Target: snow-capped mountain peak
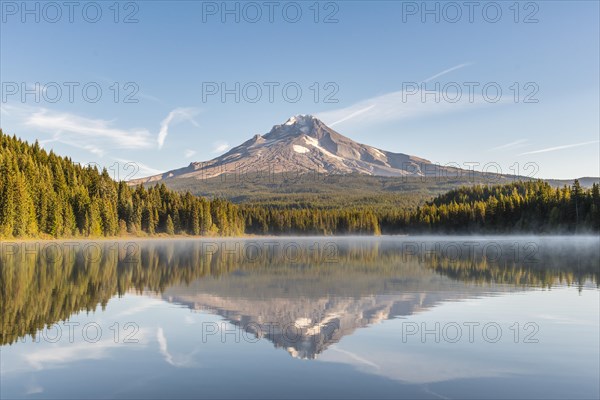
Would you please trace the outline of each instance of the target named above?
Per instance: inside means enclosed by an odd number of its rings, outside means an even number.
[[[283,124],[289,126],[297,124],[302,126],[306,126],[316,119],[315,117],[311,115],[299,114],[300,115],[292,116]]]
[[[291,117],[282,124],[276,125],[265,135],[255,135],[250,139],[220,156],[209,161],[192,163],[187,167],[151,177],[132,181],[136,184],[180,177],[204,179],[218,176],[222,174],[246,173],[268,171],[272,173],[289,172],[299,173],[350,174],[354,173],[383,176],[420,176],[425,173],[423,167],[433,164],[426,160],[405,154],[386,151],[356,142],[338,133],[314,116],[299,114]]]

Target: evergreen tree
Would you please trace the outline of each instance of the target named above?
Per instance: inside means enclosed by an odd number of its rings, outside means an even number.
[[[173,221],[170,215],[167,217],[166,228],[166,233],[169,235],[174,235],[175,233],[175,229]]]

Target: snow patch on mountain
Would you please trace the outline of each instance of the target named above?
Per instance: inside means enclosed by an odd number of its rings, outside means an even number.
[[[291,125],[298,124],[304,126],[308,124],[310,121],[314,119],[315,118],[309,115],[299,114],[300,115],[293,116],[288,119],[284,124],[284,125],[289,126],[293,126]]]
[[[372,151],[378,156],[382,158],[386,158],[385,154],[384,154],[379,150],[375,148],[371,148]]]
[[[343,158],[336,155],[330,152],[326,149],[321,146],[320,145],[318,140],[314,138],[306,136],[305,135],[304,139],[307,144],[314,147],[320,151],[324,154],[328,156],[339,160],[343,160]]]
[[[298,153],[302,154],[310,152],[311,151],[307,148],[303,146],[297,145],[293,145],[293,148],[296,153]]]

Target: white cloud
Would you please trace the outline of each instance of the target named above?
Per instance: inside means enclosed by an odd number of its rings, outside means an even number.
[[[389,357],[388,353],[377,348],[370,349],[370,351],[357,351],[350,353],[342,351],[338,345],[335,351],[327,351],[320,355],[321,362],[330,362],[348,364],[353,366],[361,371],[408,383],[421,385],[462,379],[497,378],[512,374],[525,373],[525,371],[514,366],[496,365],[490,365],[476,358],[458,359],[444,352],[433,352],[432,354],[419,352],[418,346],[407,346],[405,350],[394,357]],[[377,360],[377,365],[370,361],[366,357]],[[447,367],[448,363],[452,364],[452,368]],[[405,367],[410,364],[410,368]]]
[[[595,141],[591,141],[573,144],[564,145],[546,148],[538,150],[526,152],[519,154],[520,155],[525,155],[543,153],[556,151],[571,148],[583,146],[591,144],[595,144],[600,142],[600,141],[596,140]]]
[[[221,141],[213,143],[213,153],[220,153],[224,152],[230,148],[230,145],[226,142],[219,142]]]
[[[128,180],[138,178],[141,176],[143,177],[161,174],[166,171],[159,170],[151,167],[138,161],[134,161],[118,158],[114,158],[125,165],[119,166],[119,178],[121,179]]]
[[[330,350],[336,351],[344,354],[348,356],[352,359],[358,362],[363,364],[374,368],[378,370],[380,369],[380,366],[373,362],[365,358],[360,356],[353,352],[346,350],[344,350],[336,346],[331,346]]]
[[[173,123],[177,123],[183,121],[189,121],[197,127],[199,126],[197,122],[192,118],[198,113],[198,110],[194,108],[177,108],[170,112],[166,118],[162,121],[159,133],[157,138],[158,148],[160,149],[164,144],[166,138],[168,134],[169,125]]]
[[[470,63],[463,63],[450,68],[449,68],[423,80],[423,83],[425,83],[442,76],[451,72],[465,67],[471,65]]]
[[[164,358],[167,363],[173,366],[178,367],[188,367],[194,365],[193,356],[197,353],[197,349],[183,356],[179,357],[179,359],[175,359],[168,349],[168,343],[162,327],[159,327],[157,331],[157,341],[159,345],[159,351]]]
[[[2,104],[2,107],[0,107],[0,115],[5,114],[3,115],[9,116],[11,115],[11,111],[10,110],[14,108],[8,104]]]
[[[85,150],[99,157],[103,157],[105,153],[104,150],[96,145],[90,144],[83,144],[79,141],[74,141],[67,138],[62,138],[60,134],[54,134],[52,139],[44,140],[38,142],[43,149],[46,143],[55,142],[60,142],[78,148]]]
[[[173,361],[173,357],[171,355],[168,351],[168,347],[167,340],[164,334],[162,327],[159,327],[157,331],[157,339],[159,346],[159,350],[165,359],[166,362],[172,365],[174,365]]]
[[[437,93],[441,101],[435,101],[433,91],[422,93],[419,89],[414,92],[399,91],[364,100],[347,107],[317,114],[317,117],[329,125],[338,124],[345,122],[351,119],[356,123],[360,124],[377,123],[429,116],[445,113],[463,111],[469,108],[479,107],[489,103],[480,95],[474,94],[471,100],[469,94],[465,89],[455,102],[448,102],[448,98],[452,99],[454,93]]]
[[[419,88],[414,92],[397,91],[364,100],[347,107],[317,114],[317,116],[329,125],[333,126],[352,119],[357,123],[372,123],[398,120],[460,110],[470,106],[485,104],[484,98],[480,95],[473,95],[473,98],[469,98],[468,88],[464,88],[458,101],[454,99],[454,93],[439,93],[440,101],[435,101],[432,91],[426,90],[423,94]],[[469,63],[463,63],[442,71],[422,81],[422,84],[454,71],[472,65]]]
[[[333,126],[340,123],[350,119],[356,116],[368,111],[377,105],[373,104],[363,109],[356,111],[341,119],[336,121],[329,124],[329,126]]]
[[[174,123],[189,121],[195,126],[200,126],[193,118],[199,111],[193,108],[178,108],[171,111],[161,123],[160,131],[157,136],[144,128],[123,129],[114,126],[114,121],[89,118],[66,112],[55,111],[44,108],[35,108],[27,106],[15,106],[7,105],[2,107],[2,113],[21,120],[25,126],[37,129],[41,132],[47,132],[52,134],[52,138],[40,140],[40,146],[52,142],[59,142],[88,151],[93,154],[102,157],[109,149],[149,149],[162,147],[169,132],[169,127]]]
[[[196,154],[196,150],[186,149],[184,153],[184,157],[186,158],[190,158]]]
[[[37,384],[32,375],[32,378],[28,384],[26,384],[26,388],[25,393],[27,395],[39,394],[44,392],[44,389],[41,385]]]
[[[137,98],[138,97],[149,100],[159,103],[164,104],[160,99],[156,97],[142,92],[138,92],[137,94]]]
[[[490,150],[501,150],[505,149],[523,147],[524,145],[528,140],[526,139],[519,139],[512,142],[506,144],[491,148]]]
[[[129,130],[114,128],[111,121],[96,119],[91,119],[67,113],[54,112],[46,109],[42,109],[29,115],[25,121],[25,125],[44,131],[53,131],[55,140],[90,150],[95,149],[100,152],[101,145],[106,145],[128,149],[150,148],[153,147],[153,139],[151,134],[145,129],[129,129]]]
[[[86,342],[59,344],[39,350],[29,352],[23,356],[26,363],[32,368],[38,370],[42,370],[47,368],[58,367],[65,364],[79,362],[82,360],[93,360],[102,359],[108,357],[111,350],[124,347],[125,343],[116,342],[112,339],[104,339],[94,343]],[[136,336],[141,346],[145,346],[145,340],[147,333],[144,329],[140,329]]]

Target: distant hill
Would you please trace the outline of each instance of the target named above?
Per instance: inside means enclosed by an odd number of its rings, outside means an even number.
[[[595,184],[600,184],[600,177],[582,177],[577,179],[581,186],[587,188],[591,188]],[[566,185],[568,186],[572,184],[574,180],[558,179],[545,179],[551,186],[556,187],[562,187]]]
[[[313,174],[293,174],[280,173],[271,175],[249,174],[244,176],[234,175],[224,175],[204,180],[189,177],[160,181],[175,191],[189,191],[196,195],[217,198],[225,198],[235,203],[256,204],[278,207],[307,208],[311,207],[326,208],[338,208],[367,206],[376,208],[405,207],[413,208],[438,195],[459,187],[467,185],[495,183],[481,176],[472,178],[446,178],[442,179],[419,177],[386,177],[357,174],[337,175]],[[509,183],[514,180],[507,178],[500,178],[499,183]],[[148,183],[147,186],[151,186],[155,183]]]

